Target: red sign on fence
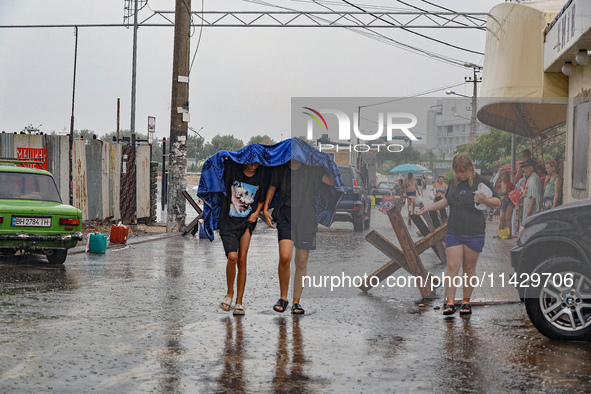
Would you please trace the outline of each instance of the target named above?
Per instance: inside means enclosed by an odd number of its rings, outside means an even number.
[[[29,164],[19,165],[17,166],[22,166],[30,168],[34,168],[43,169],[48,171],[48,149],[44,148],[27,148],[17,147],[17,158],[22,159],[44,159],[39,161],[39,163],[33,163]]]

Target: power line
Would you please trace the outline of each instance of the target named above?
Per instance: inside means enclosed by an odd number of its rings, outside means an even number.
[[[202,12],[201,20],[201,24],[198,41],[196,46],[195,50],[189,69],[189,75],[190,75],[192,68],[194,62],[198,51],[202,35],[203,25],[203,20],[204,4],[204,0],[201,1],[202,5],[202,7],[201,14]]]
[[[445,90],[465,84],[465,82],[461,82],[463,83],[459,83],[451,85],[440,87],[425,91],[417,93],[407,96],[404,97],[373,104],[365,105],[359,107],[362,108],[376,106],[390,103],[404,100],[412,98],[419,97],[427,94],[434,93],[440,91]]]
[[[464,62],[459,60],[448,57],[441,55],[397,41],[373,30],[368,28],[364,28],[372,33],[370,35],[356,30],[352,30],[359,34],[365,35],[367,37],[375,39],[381,42],[390,44],[401,49],[411,51],[423,53],[423,55],[419,55],[426,57],[451,64],[459,67],[463,67]],[[315,3],[327,9],[332,12],[336,12],[334,10],[327,6],[319,4],[316,0],[311,0]],[[360,10],[364,12],[364,10]]]
[[[447,11],[452,12],[456,12],[452,10],[437,4],[432,3],[426,0],[420,0],[423,2],[434,6]],[[482,22],[486,22],[486,20],[474,17],[469,17],[471,18]]]
[[[370,33],[351,28],[346,28],[356,33],[378,41],[419,55],[425,57],[453,65],[459,67],[464,67],[464,62],[459,60],[448,57],[403,43],[376,32],[368,28],[362,28],[370,32]],[[260,0],[243,0],[243,1],[291,11],[298,11],[293,9],[273,4]],[[312,1],[316,4],[333,12],[337,12],[330,8],[313,0]]]
[[[450,47],[475,54],[484,55],[484,53],[464,48],[433,38],[411,30],[403,27],[401,28],[406,31],[424,38],[437,42]],[[355,8],[356,8],[364,12],[368,12],[363,9],[351,3],[346,0],[341,0],[344,2]],[[373,16],[381,20],[386,23],[391,24],[392,23],[374,15],[371,13],[369,13]],[[399,0],[398,0],[396,0],[404,4],[407,4]]]

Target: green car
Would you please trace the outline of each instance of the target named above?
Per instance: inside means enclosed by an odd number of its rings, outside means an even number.
[[[49,262],[53,264],[63,264],[66,259],[68,249],[77,245],[78,241],[82,240],[81,225],[82,212],[70,205],[63,204],[54,180],[50,172],[43,170],[21,167],[0,165],[0,254],[12,256],[17,252],[45,254]]]

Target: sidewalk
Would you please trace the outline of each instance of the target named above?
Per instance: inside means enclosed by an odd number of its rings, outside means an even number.
[[[516,303],[520,301],[516,288],[512,285],[508,283],[511,277],[514,272],[511,266],[510,255],[510,250],[516,246],[516,239],[500,240],[502,239],[492,239],[498,229],[499,220],[497,219],[487,222],[485,246],[479,258],[476,270],[478,276],[481,281],[484,274],[484,283],[479,287],[475,288],[472,297],[472,304],[476,305],[485,304],[495,304]],[[456,298],[461,296],[461,291],[458,291]]]
[[[119,249],[124,248],[128,246],[161,239],[170,238],[176,236],[181,236],[181,233],[177,232],[175,233],[161,233],[149,236],[141,236],[128,239],[127,244],[121,244],[108,242],[107,246],[107,250],[112,249]],[[69,255],[85,253],[86,245],[77,246],[68,250]]]

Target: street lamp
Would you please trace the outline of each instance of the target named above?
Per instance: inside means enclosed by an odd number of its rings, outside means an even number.
[[[454,114],[454,117],[459,117],[467,120],[471,120],[471,118],[466,118],[468,117],[461,116],[457,114]]]
[[[455,95],[463,97],[469,98],[471,99],[472,97],[457,93],[453,91],[448,91],[450,90],[446,91],[446,94],[449,95]]]

